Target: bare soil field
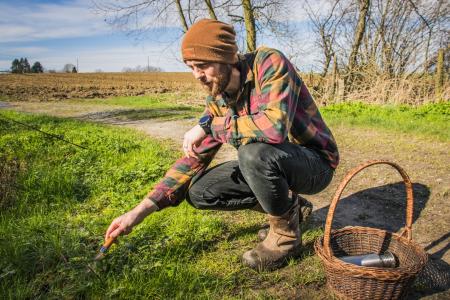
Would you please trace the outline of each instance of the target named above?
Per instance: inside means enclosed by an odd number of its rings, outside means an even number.
[[[204,99],[205,93],[199,86],[190,72],[175,72],[133,73],[74,73],[12,74],[0,74],[0,100],[19,101],[47,101],[52,100],[106,98],[120,96],[137,96],[144,95],[174,93],[182,95],[184,99],[198,103],[198,99]],[[374,81],[370,81],[360,85],[358,89],[346,95],[348,99],[358,99],[367,103],[390,104],[394,98],[396,104],[410,104],[414,105],[435,102],[438,98],[430,88],[434,83],[434,78],[430,76],[422,76],[416,77],[412,76],[407,79],[392,79],[378,78]],[[318,104],[329,104],[334,97],[332,92],[335,88],[331,75],[323,78],[317,73],[302,73],[302,78]],[[450,99],[450,81],[445,80],[440,99]],[[339,79],[336,98],[332,101],[341,101],[343,96],[343,81]]]
[[[82,73],[78,74],[66,73],[22,74],[6,74],[0,75],[0,97],[11,100],[22,101],[41,101],[70,99],[93,98],[103,98],[117,96],[133,96],[153,94],[168,93],[198,94],[200,91],[197,86],[194,79],[190,73],[181,73]]]

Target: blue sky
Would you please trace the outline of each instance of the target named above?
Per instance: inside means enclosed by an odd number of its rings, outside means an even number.
[[[181,27],[177,24],[168,24],[164,30],[147,33],[146,38],[137,41],[104,22],[104,17],[95,13],[93,9],[91,0],[77,0],[73,1],[55,0],[40,1],[30,0],[6,1],[0,0],[0,70],[9,69],[14,58],[27,57],[30,62],[40,61],[45,68],[59,70],[67,63],[78,64],[80,72],[93,72],[98,69],[107,72],[115,72],[120,71],[125,67],[134,67],[138,65],[146,65],[149,58],[150,65],[162,68],[166,71],[188,71],[180,59],[179,48],[179,39],[182,34]],[[301,43],[303,55],[299,66],[309,70],[318,54],[311,51],[313,47],[311,43]],[[262,41],[265,45],[277,47],[269,38]],[[303,29],[307,35],[307,26],[302,26]]]

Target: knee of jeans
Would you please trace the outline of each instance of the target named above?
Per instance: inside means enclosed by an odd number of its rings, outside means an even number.
[[[202,198],[199,193],[195,187],[195,185],[193,185],[188,191],[186,194],[186,199],[188,203],[192,206],[197,209],[204,209],[204,207],[202,204]]]
[[[248,168],[252,168],[256,166],[264,163],[264,159],[267,148],[268,145],[263,143],[253,143],[240,146],[238,150],[238,156],[239,164],[241,171]]]
[[[204,210],[213,209],[215,206],[216,199],[214,195],[213,195],[207,191],[203,190],[203,187],[195,187],[197,186],[193,184],[186,194],[186,199],[188,203],[192,206],[197,209]]]

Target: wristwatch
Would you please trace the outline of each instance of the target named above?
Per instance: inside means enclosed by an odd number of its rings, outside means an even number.
[[[206,134],[210,134],[211,132],[211,125],[213,118],[213,117],[209,115],[205,115],[199,119],[199,123],[198,123],[203,130],[204,130]]]

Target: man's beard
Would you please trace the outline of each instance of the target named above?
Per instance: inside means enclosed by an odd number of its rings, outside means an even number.
[[[204,87],[209,94],[210,95],[215,99],[216,99],[216,97],[224,92],[230,81],[232,72],[232,66],[228,64],[220,64],[217,77],[214,77],[211,82],[207,83],[201,81],[202,86]]]

